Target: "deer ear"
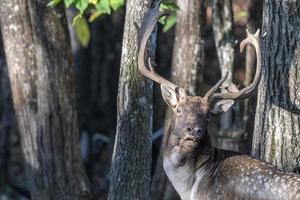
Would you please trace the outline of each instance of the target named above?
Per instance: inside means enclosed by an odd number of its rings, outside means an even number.
[[[235,101],[233,100],[221,100],[219,101],[214,104],[212,110],[211,108],[211,113],[216,115],[219,114],[226,112],[234,105]]]
[[[162,83],[161,86],[162,96],[164,100],[167,104],[173,108],[175,108],[179,102],[181,98],[184,98],[187,94],[187,93],[184,89],[180,88],[173,88],[168,85]]]

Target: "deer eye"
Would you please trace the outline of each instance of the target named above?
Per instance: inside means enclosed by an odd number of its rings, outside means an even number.
[[[179,106],[176,110],[176,114],[178,115],[182,114],[182,110]]]
[[[206,117],[206,120],[209,121],[211,120],[212,116],[212,114],[208,114]]]
[[[187,130],[187,132],[192,133],[193,131],[193,129],[189,127],[185,130]]]

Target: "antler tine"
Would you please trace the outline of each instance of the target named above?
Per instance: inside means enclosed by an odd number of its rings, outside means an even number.
[[[212,94],[216,92],[218,88],[222,85],[227,78],[229,73],[228,70],[223,77],[207,92],[204,97],[204,99],[208,99]]]
[[[255,34],[251,34],[248,30],[246,30],[247,34],[247,38],[242,41],[240,45],[240,51],[242,52],[246,46],[247,44],[253,45],[256,51],[257,62],[256,65],[256,73],[253,82],[248,86],[244,88],[238,92],[220,93],[213,93],[210,98],[211,101],[215,99],[233,99],[231,100],[247,98],[252,95],[256,90],[260,80],[261,76],[261,53],[259,43],[259,35],[260,31],[259,28]]]
[[[156,73],[153,67],[153,65],[151,60],[149,57],[147,62],[145,60],[145,55],[147,47],[147,43],[150,37],[150,36],[154,29],[160,17],[169,13],[165,12],[160,12],[159,9],[159,3],[158,2],[154,8],[150,8],[146,14],[145,15],[142,24],[140,28],[136,27],[138,28],[138,66],[141,73],[148,78],[160,84],[165,84],[175,89],[175,88],[179,87],[177,85],[167,80]],[[146,65],[146,62],[148,64],[148,68]]]

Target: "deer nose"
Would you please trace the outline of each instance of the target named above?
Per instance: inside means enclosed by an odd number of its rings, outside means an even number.
[[[194,130],[195,133],[200,134],[202,133],[202,129],[199,127],[195,127]]]

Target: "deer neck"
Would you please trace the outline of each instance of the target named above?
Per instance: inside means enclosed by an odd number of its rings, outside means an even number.
[[[212,146],[210,138],[208,134],[206,134],[195,148],[191,149],[186,149],[183,144],[179,142],[177,137],[172,133],[173,127],[173,123],[171,123],[169,130],[167,133],[165,142],[164,147],[164,156],[163,161],[164,169],[166,173],[172,184],[177,191],[180,195],[182,199],[190,199],[193,194],[199,192],[199,186],[204,185],[202,186],[208,187],[212,182],[216,169],[218,166],[218,162],[216,158],[216,149]]]

